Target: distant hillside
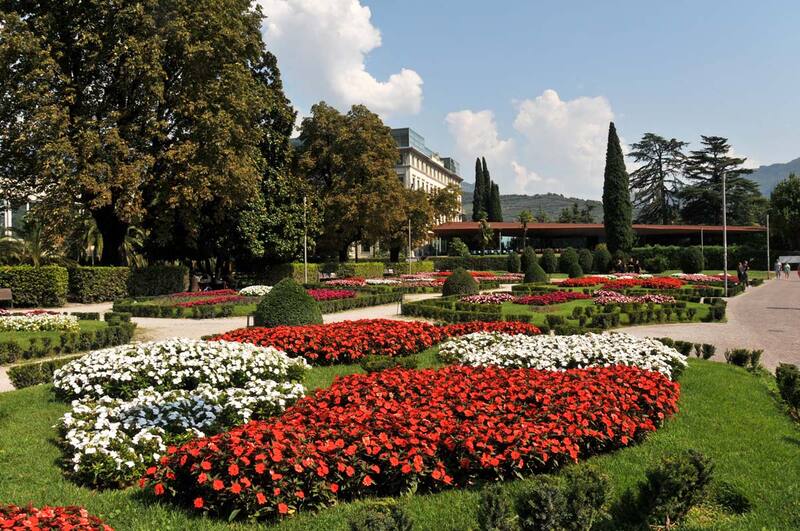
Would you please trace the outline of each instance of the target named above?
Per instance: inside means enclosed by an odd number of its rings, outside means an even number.
[[[602,205],[601,201],[569,198],[559,194],[547,193],[549,194],[523,195],[517,194],[501,195],[501,203],[504,221],[514,221],[520,212],[527,209],[535,215],[542,211],[549,217],[551,221],[556,221],[561,211],[565,208],[571,208],[576,201],[580,210],[587,204],[594,207],[592,212],[595,222],[602,222]],[[462,212],[471,220],[474,183],[462,182]]]
[[[800,176],[800,158],[798,158],[786,163],[778,163],[759,167],[754,173],[748,176],[759,184],[762,194],[768,197],[777,184],[786,178],[790,173],[794,173]]]

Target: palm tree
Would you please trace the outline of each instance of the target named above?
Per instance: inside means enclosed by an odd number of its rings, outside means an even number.
[[[95,264],[95,257],[99,260],[102,255],[103,249],[103,237],[94,219],[88,218],[84,223],[82,227],[83,231],[82,237],[81,254],[89,259],[93,267]]]
[[[525,249],[527,245],[527,234],[528,224],[533,221],[534,218],[529,210],[524,210],[519,213],[518,218],[518,222],[522,224],[523,230],[523,243],[522,248]]]
[[[126,263],[130,267],[143,267],[145,264],[144,256],[139,252],[144,245],[144,241],[146,237],[145,231],[138,227],[134,226],[129,226],[122,244],[120,248],[121,253]]]
[[[9,229],[12,234],[0,238],[0,256],[5,257],[5,261],[21,264],[31,264],[38,267],[46,262],[59,261],[62,257],[60,251],[53,242],[48,239],[41,223],[26,217],[22,227],[14,227]]]

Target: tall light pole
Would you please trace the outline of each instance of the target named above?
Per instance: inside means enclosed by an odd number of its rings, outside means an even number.
[[[408,223],[408,244],[407,261],[410,262],[412,261],[412,249],[411,228],[411,219],[409,216]]]
[[[308,268],[307,245],[307,196],[303,196],[303,236],[304,258],[304,283],[308,285]]]
[[[723,171],[722,176],[722,204],[723,226],[723,252],[724,296],[728,297],[728,276],[727,231],[727,214],[726,191],[726,172]]]
[[[771,278],[770,277],[770,270],[771,266],[770,255],[770,236],[769,213],[766,213],[766,239],[767,259],[766,263],[767,279]]]

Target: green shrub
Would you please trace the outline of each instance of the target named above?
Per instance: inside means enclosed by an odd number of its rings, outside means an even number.
[[[762,350],[752,350],[739,348],[737,349],[727,350],[724,355],[727,363],[738,366],[754,370],[759,367],[760,359],[763,352]]]
[[[592,252],[587,249],[583,248],[578,251],[578,262],[583,272],[590,273],[593,269],[593,257]]]
[[[182,292],[188,288],[188,267],[180,265],[160,265],[156,264],[130,270],[128,285],[128,293],[132,296],[154,296]]]
[[[560,482],[555,478],[543,475],[534,477],[517,496],[515,502],[519,526],[522,531],[547,531],[563,528],[563,524],[567,519],[567,500]]]
[[[612,257],[605,244],[598,244],[595,248],[593,255],[593,265],[595,270],[600,273],[607,273],[610,268]]]
[[[537,258],[534,249],[531,247],[526,247],[523,251],[521,258],[521,270],[523,273],[527,271],[531,264],[537,262]]]
[[[254,318],[256,325],[272,327],[282,325],[322,324],[322,316],[319,305],[306,291],[303,287],[291,278],[287,278],[277,283],[258,305]]]
[[[713,465],[703,454],[690,450],[684,453],[665,457],[658,466],[647,471],[645,481],[639,485],[636,501],[636,514],[650,525],[671,527],[679,524],[691,508],[699,503],[705,496],[707,488],[713,476]]]
[[[680,264],[681,269],[684,273],[693,274],[702,272],[704,268],[704,259],[703,254],[698,247],[688,247],[681,253]]]
[[[386,262],[385,265],[386,269],[391,269],[395,275],[408,274],[412,274],[430,272],[434,272],[434,263],[429,260],[420,260],[412,262]]]
[[[367,373],[371,373],[399,367],[409,369],[413,369],[417,367],[418,361],[416,357],[412,356],[397,356],[369,355],[363,358],[360,362],[361,368]]]
[[[457,257],[465,257],[469,256],[470,252],[468,247],[459,237],[454,237],[450,242],[448,246],[448,256]]]
[[[345,263],[339,263],[337,270],[337,276],[343,278],[357,277],[366,278],[383,278],[385,268],[385,264],[381,262],[347,262]]]
[[[305,283],[305,271],[303,263],[287,263],[270,265],[264,275],[264,282],[268,285],[274,285],[286,278],[291,278],[300,283]],[[315,283],[319,281],[320,268],[319,264],[308,263],[308,282]]]
[[[655,256],[644,260],[643,264],[645,269],[649,273],[662,273],[668,269],[669,269],[669,262],[667,258],[663,256]]]
[[[781,396],[787,403],[790,407],[796,411],[800,410],[800,368],[796,365],[781,363],[776,370],[776,378],[779,391]]]
[[[572,264],[578,264],[578,255],[576,251],[572,248],[564,249],[559,257],[559,272],[563,273],[568,274]]]
[[[130,271],[129,267],[75,267],[69,269],[69,295],[70,299],[78,302],[87,303],[111,301],[127,296]]]
[[[413,527],[413,522],[403,509],[396,504],[391,502],[373,502],[357,509],[349,519],[348,524],[350,531],[412,531]]]
[[[521,258],[519,254],[515,252],[513,252],[508,255],[507,262],[508,260],[507,268],[509,272],[514,273],[518,273],[522,271],[521,264]]]
[[[550,274],[558,272],[558,259],[553,249],[544,249],[541,259],[541,265],[546,273]]]
[[[11,288],[14,305],[22,307],[56,307],[66,304],[68,288],[68,273],[65,268],[58,266],[1,266],[0,271],[0,288]]]
[[[24,364],[13,367],[8,370],[8,376],[15,388],[20,389],[40,384],[50,383],[54,372],[79,356],[73,356],[68,358],[60,358],[56,360]]]
[[[444,297],[456,295],[468,295],[477,294],[479,290],[478,284],[470,274],[464,268],[457,268],[452,273],[445,281],[442,290],[442,294]]]
[[[480,496],[477,517],[480,531],[514,531],[517,527],[515,521],[515,516],[510,502],[500,485],[494,484],[482,489]]]
[[[576,261],[569,264],[567,272],[569,278],[578,278],[583,276],[584,272],[580,265]]]
[[[506,255],[491,255],[481,256],[469,255],[461,257],[431,257],[429,260],[433,262],[435,270],[442,271],[453,271],[460,267],[468,270],[479,271],[504,271],[508,264]]]
[[[752,504],[747,496],[739,488],[732,484],[727,482],[722,481],[713,483],[711,487],[711,494],[710,498],[713,503],[723,509],[727,512],[739,515],[749,512],[752,508]]]
[[[585,465],[568,467],[563,476],[565,481],[566,509],[568,520],[563,527],[568,529],[581,530],[590,530],[600,518],[609,493],[609,480],[594,467]]]

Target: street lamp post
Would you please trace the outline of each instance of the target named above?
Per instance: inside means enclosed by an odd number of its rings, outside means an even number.
[[[308,285],[308,268],[307,245],[307,212],[306,214],[307,206],[307,196],[303,196],[303,236],[304,258],[304,283]]]
[[[727,214],[726,191],[726,172],[722,172],[722,199],[723,233],[723,252],[724,296],[728,297],[728,270],[727,237]]]
[[[408,223],[408,244],[407,261],[410,262],[412,261],[412,249],[411,228],[411,219],[409,216]]]
[[[771,278],[770,277],[770,270],[771,266],[770,255],[770,234],[769,217],[769,213],[766,213],[766,246],[767,252],[766,263],[767,279]]]

